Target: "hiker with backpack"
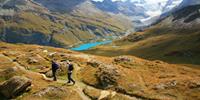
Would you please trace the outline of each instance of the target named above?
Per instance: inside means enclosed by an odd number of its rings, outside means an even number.
[[[71,83],[72,81],[74,86],[75,82],[72,78],[72,74],[74,69],[73,63],[72,65],[68,60],[67,63],[68,67],[67,65],[68,69],[67,67],[68,71],[68,82],[66,83]]]
[[[54,60],[52,60],[52,71],[53,77],[53,81],[57,81],[56,75],[56,71],[60,68],[59,67],[58,63]]]

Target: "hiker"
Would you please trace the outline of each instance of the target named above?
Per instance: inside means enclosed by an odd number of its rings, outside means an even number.
[[[56,74],[57,69],[59,69],[59,65],[57,64],[55,60],[52,60],[52,71],[53,77],[53,81],[57,81]]]
[[[69,61],[67,61],[68,69],[68,82],[66,83],[71,83],[72,80],[74,86],[75,82],[72,78],[72,73],[74,69],[73,63],[72,65]]]

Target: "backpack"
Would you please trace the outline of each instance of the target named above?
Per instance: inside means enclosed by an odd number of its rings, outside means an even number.
[[[56,70],[60,67],[59,66],[57,63],[53,62],[52,64],[52,68]]]
[[[72,71],[74,68],[72,64],[69,64],[68,69],[70,71]]]

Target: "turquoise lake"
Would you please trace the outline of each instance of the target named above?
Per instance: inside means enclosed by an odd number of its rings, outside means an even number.
[[[83,44],[74,48],[71,48],[71,50],[78,51],[82,51],[87,50],[96,46],[110,43],[113,41],[109,40],[108,41],[96,42]]]

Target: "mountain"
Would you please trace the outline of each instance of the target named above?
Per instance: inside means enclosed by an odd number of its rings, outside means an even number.
[[[157,20],[158,20],[160,15],[168,10],[170,10],[172,9],[179,4],[181,0],[172,1],[170,0],[169,1],[165,0],[158,2],[151,2],[144,0],[130,1],[132,0],[120,1],[105,0],[101,1],[93,1],[93,4],[98,8],[103,11],[112,13],[117,14],[121,14],[128,17],[130,19],[131,19],[134,24],[134,28],[137,30],[142,29],[143,27],[151,25],[151,24]]]
[[[162,10],[163,13],[168,12],[180,4],[183,0],[168,0],[166,4]]]
[[[166,16],[159,20],[152,26],[142,31],[129,34],[124,36],[132,27],[130,16],[138,16],[126,9],[132,9],[132,5],[118,9],[107,9],[107,7],[100,8],[93,2],[89,0],[33,0],[0,0],[0,90],[0,100],[8,100],[12,99],[21,100],[53,100],[200,100],[200,60],[200,31],[199,27],[200,23],[200,4],[191,5],[193,1],[188,1],[188,5],[181,6],[186,0],[179,6],[166,13]],[[99,46],[84,52],[86,53],[72,51],[64,48],[73,45],[90,41],[96,41],[112,37],[117,36],[122,37],[110,44]],[[76,84],[66,83],[68,74],[67,65],[68,60],[74,67],[72,73],[72,77],[76,82]],[[54,61],[60,66],[56,73],[57,81],[53,81],[52,66],[52,61]],[[112,2],[107,0],[103,2],[112,3],[108,5],[119,8],[119,2]],[[164,4],[158,4],[158,8],[162,8]],[[144,0],[134,3],[146,3]],[[154,19],[151,16],[146,18]],[[63,48],[55,48],[57,47],[65,47]],[[54,3],[58,3],[56,6]]]
[[[126,2],[122,1],[115,1],[109,0],[105,0],[101,2],[97,2],[93,1],[93,2],[97,7],[98,8],[104,11],[113,13],[117,14],[121,14],[120,13],[130,17],[136,17],[138,16],[144,18],[148,17],[148,15],[146,15],[145,10],[144,8],[140,6],[136,6],[135,3],[134,3],[129,0],[125,1]]]
[[[0,22],[2,23],[0,29],[0,40],[3,41],[13,43],[24,43],[46,45],[68,48],[72,46],[80,44],[86,42],[104,39],[111,36],[120,36],[126,34],[127,30],[132,29],[132,24],[130,20],[125,17],[120,15],[113,15],[102,11],[96,8],[90,1],[86,0],[68,0],[67,2],[64,0],[57,0],[55,3],[55,0],[1,0],[0,17]]]
[[[200,49],[200,37],[199,39],[200,33],[199,27],[200,25],[200,14],[199,12],[200,6],[198,3],[195,5],[189,5],[194,2],[189,2],[190,0],[185,0],[181,5],[185,2],[188,1],[188,5],[187,7],[181,8],[178,10],[176,10],[160,21],[148,29],[144,30],[143,32],[139,32],[133,33],[128,36],[123,38],[124,39],[116,40],[113,44],[102,46],[100,46],[85,52],[88,53],[107,56],[129,55],[132,55],[152,60],[158,59],[171,63],[184,64],[195,67],[200,65],[200,63],[198,59],[200,59],[199,51]]]
[[[74,8],[78,5],[86,1],[87,0],[66,0],[68,1],[64,0],[56,0],[58,1],[52,0],[35,0],[33,1],[37,2],[41,4],[50,10],[56,12],[64,13],[68,12],[73,11]]]
[[[188,68],[182,65],[169,64],[158,60],[154,61],[150,61],[139,58],[132,56],[105,57],[99,56],[89,55],[81,53],[70,51],[65,49],[34,45],[15,44],[11,44],[0,42],[0,60],[4,62],[0,64],[0,100],[15,99],[26,100],[31,98],[33,100],[59,99],[64,100],[92,100],[96,99],[103,100],[103,99],[110,100],[144,100],[169,100],[186,99],[190,100],[193,99],[198,100],[200,97],[199,89],[200,71],[192,68]],[[62,61],[67,59],[71,61],[74,66],[73,77],[77,83],[74,85],[68,84],[66,83],[67,77],[67,71],[66,66]],[[59,63],[61,69],[57,71],[57,81],[52,81],[51,64],[51,59],[57,59],[57,63]]]
[[[138,1],[130,2],[129,0],[129,4],[131,4],[135,6],[135,8],[141,8],[144,10],[138,9],[135,10],[140,11],[140,13],[142,13],[146,15],[147,16],[139,17],[131,17],[134,19],[132,19],[134,23],[136,30],[142,30],[157,21],[160,20],[160,16],[165,13],[172,10],[174,8],[180,4],[182,0],[164,0],[153,2],[142,0],[136,0]]]
[[[194,5],[200,4],[200,1],[198,0],[183,0],[183,2],[178,6],[181,8]]]

